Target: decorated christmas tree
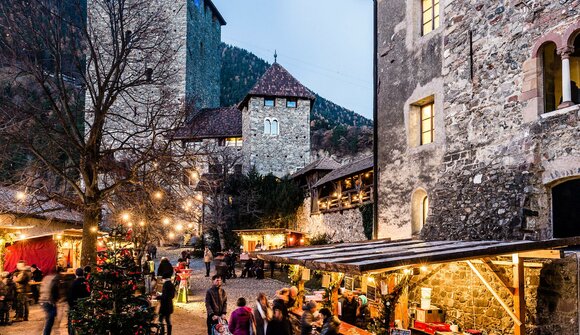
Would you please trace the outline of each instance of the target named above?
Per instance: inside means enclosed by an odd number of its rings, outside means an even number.
[[[124,248],[113,248],[98,253],[96,271],[91,272],[89,282],[91,293],[89,298],[80,300],[74,310],[70,311],[71,322],[78,335],[90,334],[117,335],[133,334],[131,335],[148,334],[155,314],[146,297],[136,294],[137,288],[142,279],[142,274],[132,255],[132,251]],[[118,236],[124,233],[117,232]],[[113,245],[117,245],[116,241]]]

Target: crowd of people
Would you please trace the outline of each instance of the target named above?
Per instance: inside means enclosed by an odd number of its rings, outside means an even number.
[[[50,334],[59,312],[64,314],[64,310],[74,308],[77,300],[90,295],[90,289],[84,273],[90,271],[90,267],[76,269],[74,276],[64,273],[63,269],[59,269],[54,273],[44,275],[41,269],[35,265],[27,266],[25,261],[19,261],[14,272],[0,272],[0,322],[1,326],[9,325],[15,322],[24,322],[29,320],[29,310],[31,304],[40,304],[46,315],[43,331],[44,335]],[[75,334],[68,321],[68,334]],[[13,310],[15,315],[10,316]]]

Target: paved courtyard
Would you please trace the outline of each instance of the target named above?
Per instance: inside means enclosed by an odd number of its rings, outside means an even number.
[[[205,308],[204,304],[205,292],[211,285],[211,279],[205,276],[205,267],[201,259],[195,259],[191,261],[191,266],[194,270],[190,282],[192,293],[188,298],[189,303],[175,303],[175,311],[172,317],[174,335],[199,335],[208,334],[205,322]],[[260,292],[265,292],[271,300],[277,290],[287,285],[277,280],[269,279],[257,280],[253,278],[238,278],[228,280],[224,286],[228,297],[228,312],[233,311],[236,307],[236,300],[240,297],[245,297],[250,306],[254,307],[256,295]],[[29,321],[16,323],[9,326],[0,327],[0,335],[32,335],[41,334],[44,322],[44,313],[39,305],[32,305],[30,313]],[[61,313],[57,318],[57,322],[53,330],[53,334],[62,335],[67,334],[65,313]],[[173,265],[182,249],[171,250],[161,249],[158,252],[158,259],[164,256],[169,258]],[[60,309],[66,309],[66,303]],[[240,274],[239,268],[236,273]]]

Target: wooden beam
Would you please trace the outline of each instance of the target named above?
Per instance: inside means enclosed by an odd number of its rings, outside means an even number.
[[[491,259],[489,258],[483,258],[482,260],[482,264],[486,267],[497,280],[503,284],[505,288],[509,290],[512,295],[516,292],[513,286],[512,288],[512,284],[509,279],[505,277],[501,271],[493,264]]]
[[[525,324],[525,313],[526,309],[525,304],[525,295],[524,272],[523,261],[519,258],[518,254],[513,254],[513,286],[515,290],[513,297],[514,305],[515,315],[519,320],[523,320],[523,323],[516,323],[514,326],[514,335],[526,335]]]
[[[523,324],[520,320],[509,307],[501,298],[495,291],[487,281],[481,274],[473,264],[470,260],[466,261],[466,262],[472,270],[481,281],[488,290],[500,304],[508,314],[513,320],[516,325],[520,326]],[[514,335],[520,335],[519,333]]]
[[[549,250],[538,250],[527,252],[525,252],[519,253],[519,258],[532,258],[553,259],[559,259],[563,258],[564,251],[560,250],[553,250],[547,249]]]

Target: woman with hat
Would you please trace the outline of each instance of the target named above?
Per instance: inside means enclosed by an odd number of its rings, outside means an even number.
[[[356,326],[362,329],[366,330],[370,321],[370,312],[368,304],[368,300],[366,296],[365,295],[362,295],[358,296],[359,307],[357,308],[356,317]]]

